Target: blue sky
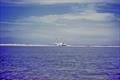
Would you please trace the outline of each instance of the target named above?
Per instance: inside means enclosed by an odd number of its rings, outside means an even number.
[[[90,45],[88,44],[101,45],[120,45],[120,31],[119,33],[120,26],[120,1],[118,0],[108,0],[110,1],[102,0],[52,0],[5,0],[1,0],[0,3],[0,43],[5,44],[9,43],[14,44],[12,43],[18,44],[16,43],[27,44],[54,44],[57,38],[61,41],[65,41],[66,43],[75,45],[79,44]]]

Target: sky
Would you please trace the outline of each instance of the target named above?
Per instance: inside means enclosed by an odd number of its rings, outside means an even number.
[[[53,44],[57,41],[55,40],[58,39],[58,41],[63,41],[68,44],[75,45],[120,45],[120,0],[0,0],[0,44]]]

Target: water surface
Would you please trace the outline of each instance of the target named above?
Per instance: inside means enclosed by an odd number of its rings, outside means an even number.
[[[0,49],[0,80],[120,80],[120,48],[115,48],[108,47],[104,48],[100,47],[95,48],[85,47],[84,48],[80,47],[38,47],[26,46],[22,47],[12,46],[1,46]]]

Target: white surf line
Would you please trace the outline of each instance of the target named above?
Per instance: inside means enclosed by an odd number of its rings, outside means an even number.
[[[90,46],[86,45],[71,45],[66,47],[120,47],[119,45],[113,45],[115,46],[109,45],[104,45],[106,46],[102,45],[104,46],[100,45],[88,45]]]
[[[39,45],[35,44],[0,44],[0,46],[54,46],[52,45],[41,45],[37,44]]]
[[[46,46],[50,47],[49,46],[55,47],[59,47],[60,46],[52,45],[45,45],[33,44],[0,44],[0,46],[39,46],[43,47],[41,46],[46,47],[44,46],[48,47]],[[90,48],[94,47],[92,48],[97,47],[120,47],[120,46],[93,46],[95,45],[91,46],[75,46],[69,45],[71,46],[64,46],[67,47],[89,47],[87,48],[92,47]]]
[[[89,46],[92,47],[120,47],[120,46]]]
[[[95,48],[99,47],[97,48],[102,47],[120,47],[120,46],[69,46],[72,47],[85,47],[92,48],[97,47]]]

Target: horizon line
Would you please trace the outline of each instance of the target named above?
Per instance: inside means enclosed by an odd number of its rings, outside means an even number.
[[[120,45],[113,45],[115,46],[111,45],[78,45],[80,46],[76,45],[70,45],[65,47],[120,47]],[[57,45],[46,45],[34,44],[0,44],[0,46],[42,46],[40,47],[45,46],[47,47],[48,46],[53,46],[53,47]]]

